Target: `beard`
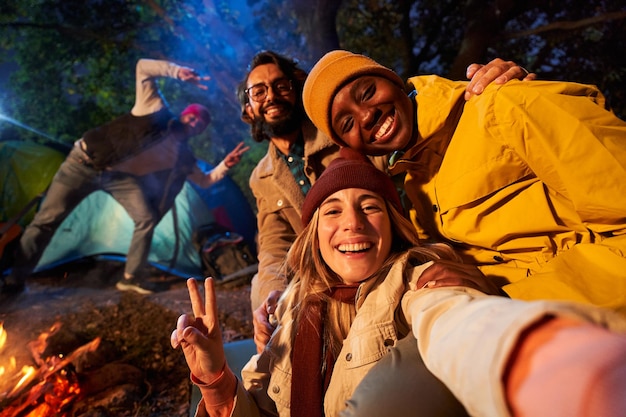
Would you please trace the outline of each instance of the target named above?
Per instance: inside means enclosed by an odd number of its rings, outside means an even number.
[[[301,129],[302,123],[304,119],[304,111],[301,106],[292,106],[290,103],[284,102],[282,104],[289,107],[289,112],[285,117],[273,122],[268,122],[263,115],[256,117],[252,122],[251,131],[253,139],[258,142],[268,141],[273,137],[277,137],[294,132]]]

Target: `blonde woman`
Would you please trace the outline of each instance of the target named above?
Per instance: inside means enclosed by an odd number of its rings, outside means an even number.
[[[513,301],[507,298],[487,295],[468,287],[431,288],[421,273],[434,262],[471,280],[477,268],[455,263],[456,255],[445,245],[421,246],[410,223],[402,216],[400,200],[390,179],[358,153],[345,149],[310,189],[303,207],[304,232],[294,242],[285,263],[293,279],[277,306],[278,326],[265,350],[251,358],[238,380],[227,365],[223,348],[212,279],[205,280],[205,302],[194,280],[187,281],[194,315],[182,314],[171,336],[172,347],[181,347],[191,371],[191,380],[200,387],[203,398],[196,413],[201,416],[337,416],[346,410],[346,403],[369,370],[403,337],[412,334],[428,368],[450,388],[470,414],[483,416],[534,415],[538,403],[525,401],[529,390],[544,390],[545,370],[555,378],[572,364],[533,366],[556,348],[566,357],[584,359],[585,369],[576,373],[576,383],[539,407],[554,416],[571,416],[571,395],[596,383],[595,372],[609,369],[617,393],[625,387],[626,338],[603,327],[626,330],[626,323],[608,311],[570,304]],[[602,408],[626,406],[621,395],[614,395],[603,386],[600,392],[585,391],[585,407],[592,403]],[[419,405],[410,397],[403,400],[415,410],[408,415],[419,415]]]

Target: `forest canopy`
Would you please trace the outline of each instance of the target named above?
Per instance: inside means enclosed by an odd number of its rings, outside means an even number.
[[[241,121],[235,90],[252,56],[260,50],[272,49],[297,59],[308,70],[323,53],[339,48],[367,54],[405,76],[432,73],[465,80],[465,68],[472,62],[484,63],[496,57],[515,61],[543,79],[573,81],[598,85],[619,117],[626,118],[626,56],[622,53],[626,26],[626,6],[622,0],[592,0],[581,6],[579,1],[557,1],[343,0],[294,0],[290,2],[249,0],[10,0],[0,5],[0,65],[11,75],[0,82],[0,140],[53,141],[70,144],[85,131],[130,110],[134,100],[134,66],[138,58],[166,59],[192,67],[211,77],[208,92],[171,80],[161,80],[163,92],[175,112],[192,101],[207,104],[214,118],[209,130],[191,141],[199,157],[216,164],[238,141],[250,142],[248,126]],[[266,147],[254,143],[233,177],[246,191],[249,174]]]

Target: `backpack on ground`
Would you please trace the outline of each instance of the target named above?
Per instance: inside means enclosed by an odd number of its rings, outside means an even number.
[[[257,271],[257,260],[242,236],[216,223],[212,223],[201,227],[194,233],[194,240],[199,252],[205,277],[213,277],[217,285],[223,285],[234,286],[249,282]]]

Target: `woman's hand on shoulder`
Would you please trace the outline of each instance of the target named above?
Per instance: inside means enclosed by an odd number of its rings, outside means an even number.
[[[461,286],[475,289],[489,295],[503,295],[500,287],[487,277],[475,266],[447,260],[437,260],[422,273],[416,284],[416,289],[427,288],[438,288],[454,286]]]
[[[468,66],[466,73],[467,78],[471,80],[466,88],[465,99],[469,100],[472,96],[481,94],[488,85],[492,83],[499,84],[504,84],[509,81],[515,79],[526,81],[534,80],[537,77],[535,73],[531,73],[521,66],[512,61],[505,61],[499,58],[497,58],[484,65],[475,63]]]

